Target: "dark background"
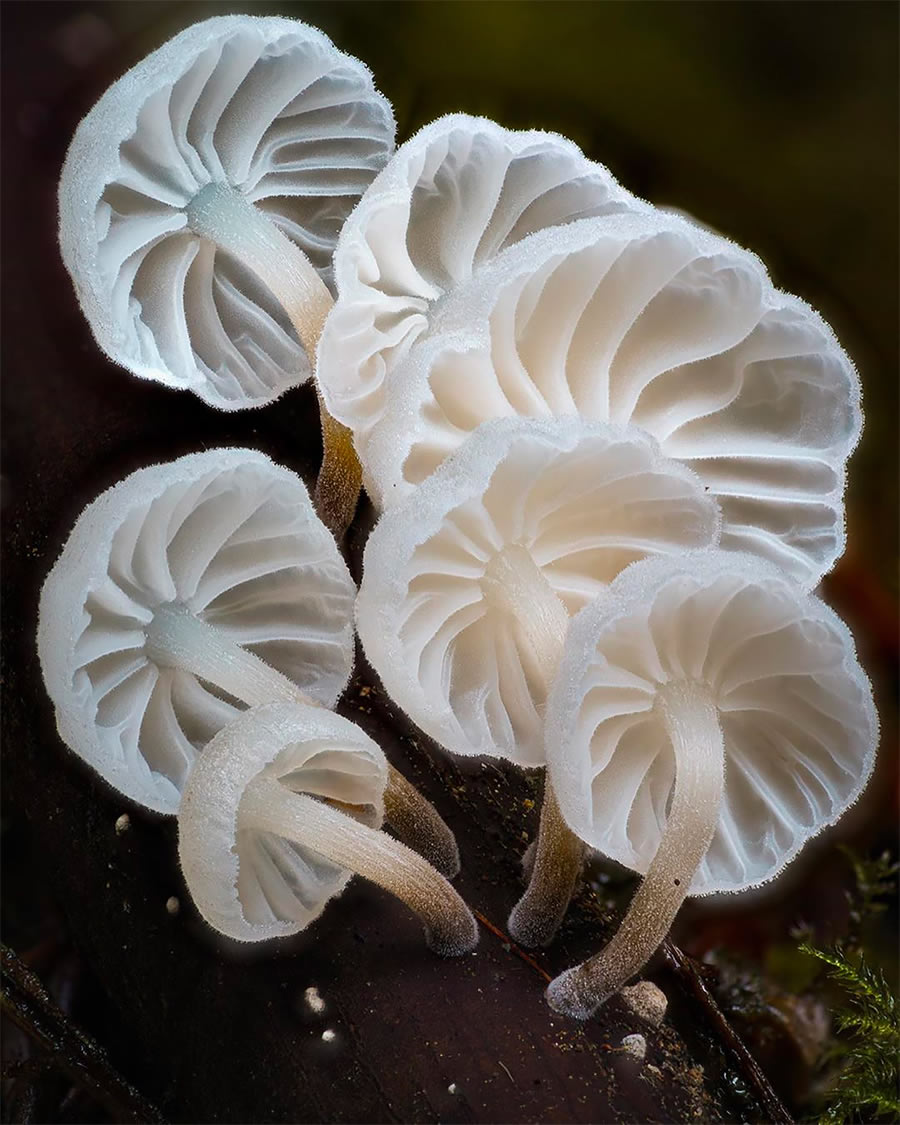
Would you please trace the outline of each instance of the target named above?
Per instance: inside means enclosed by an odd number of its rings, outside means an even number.
[[[791,945],[789,926],[804,918],[824,937],[841,932],[849,874],[833,843],[844,839],[866,855],[896,843],[897,794],[898,180],[898,6],[892,3],[326,3],[234,6],[205,3],[7,3],[2,4],[3,813],[3,936],[41,975],[65,1009],[101,1042],[120,1071],[174,1120],[659,1120],[760,1118],[761,1112],[664,965],[651,974],[670,994],[670,1024],[651,1034],[643,1078],[615,1050],[623,1034],[644,1029],[616,1003],[583,1029],[549,1017],[538,972],[485,931],[476,957],[445,964],[425,953],[415,927],[384,895],[355,885],[307,934],[278,948],[242,954],[213,940],[191,909],[174,861],[174,826],[130,806],[82,768],[58,741],[33,650],[38,590],[81,506],[137,466],[215,444],[253,444],[312,479],[319,454],[313,395],[304,388],[260,412],[221,416],[192,397],[136,380],[101,357],[82,319],[56,247],[55,185],[68,141],[80,117],[118,74],[190,22],[231,10],[306,18],[370,66],[397,113],[399,142],[432,117],[455,110],[486,114],[511,127],[542,127],[569,135],[640,196],[682,209],[761,254],[777,283],[820,309],[857,363],[863,383],[867,427],[850,465],[847,551],[823,592],[849,622],[874,683],[884,730],[878,771],[861,803],[763,896],[688,906],[677,924],[675,938],[697,956],[719,946],[773,983]],[[518,893],[517,858],[534,826],[534,786],[506,770],[439,761],[387,708],[364,668],[343,705],[436,802],[461,839],[464,897],[501,927]],[[93,1120],[112,1111],[55,1067],[37,1064],[24,1036],[4,1025],[4,1119]],[[536,959],[552,973],[594,946],[632,883],[601,867],[556,947]],[[795,1110],[810,1094],[779,1074],[778,1054],[802,1070],[801,1032],[788,1020],[765,1038],[742,1026]],[[895,910],[871,940],[895,976]],[[329,1006],[315,1019],[301,1001],[306,985],[317,984]],[[363,510],[348,543],[357,562],[369,512]],[[112,826],[127,809],[133,827],[120,837]],[[164,910],[170,894],[182,898],[178,916]]]

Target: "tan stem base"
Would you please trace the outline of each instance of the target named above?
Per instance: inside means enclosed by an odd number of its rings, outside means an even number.
[[[540,827],[533,858],[528,888],[509,916],[508,932],[518,944],[532,948],[542,947],[550,944],[565,914],[583,864],[585,849],[583,842],[571,832],[563,819],[550,780],[546,777]]]
[[[381,831],[373,830],[320,800],[290,791],[273,778],[260,773],[250,784],[241,801],[241,817],[246,824],[271,832],[310,848],[337,864],[374,882],[400,899],[421,918],[429,948],[443,956],[458,956],[470,951],[477,944],[478,932],[475,920],[463,901],[447,880],[419,855]]]
[[[353,519],[362,485],[362,470],[353,442],[352,432],[329,414],[320,393],[319,402],[323,449],[323,458],[315,488],[314,501],[319,516],[340,544]]]
[[[436,810],[403,775],[389,766],[389,781],[384,796],[386,821],[397,837],[424,857],[446,878],[453,879],[460,871],[460,857],[455,837]]]

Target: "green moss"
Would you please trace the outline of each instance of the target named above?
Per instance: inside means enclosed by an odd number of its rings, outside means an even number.
[[[829,982],[837,988],[838,996],[833,1012],[837,1038],[829,1058],[839,1065],[821,1120],[829,1125],[843,1125],[848,1121],[900,1121],[900,1006],[881,970],[870,965],[862,945],[862,932],[869,919],[886,908],[883,900],[894,892],[898,866],[886,852],[875,860],[862,860],[848,849],[843,849],[853,866],[857,882],[856,894],[851,895],[848,933],[843,941],[829,948],[820,948],[809,941],[802,942],[798,949],[820,963]]]

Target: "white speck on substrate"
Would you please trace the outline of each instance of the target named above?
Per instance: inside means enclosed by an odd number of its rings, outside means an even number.
[[[638,1034],[632,1034],[624,1036],[621,1045],[624,1054],[628,1055],[640,1061],[645,1058],[647,1046],[645,1036]]]
[[[448,1085],[447,1092],[454,1096],[457,1092],[458,1088],[455,1082]]]
[[[322,1034],[321,1038],[325,1042],[331,1042],[335,1039],[336,1035],[335,1031],[331,1029],[326,1029]]]
[[[665,1015],[667,1007],[667,999],[664,993],[652,982],[644,980],[634,985],[623,988],[620,994],[624,1002],[634,1014],[652,1026],[656,1027],[660,1025]]]
[[[180,910],[180,900],[175,896],[170,896],[166,901],[165,907],[168,914],[173,916],[178,914]]]
[[[115,822],[115,830],[117,835],[121,835],[130,828],[130,816],[126,813],[124,813],[119,816]]]
[[[325,1003],[315,986],[309,986],[304,993],[304,1000],[310,1010],[317,1014],[323,1012],[325,1008]]]

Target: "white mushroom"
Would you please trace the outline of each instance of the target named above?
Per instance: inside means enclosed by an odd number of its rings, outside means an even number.
[[[237,702],[270,702],[273,683],[284,683],[331,707],[347,684],[353,660],[352,605],[356,589],[331,536],[316,517],[301,479],[257,452],[245,449],[217,449],[137,471],[98,497],[81,514],[42,589],[37,648],[62,739],[121,792],[157,811],[175,813],[184,780],[200,748],[239,711]]]
[[[176,812],[186,776],[200,750],[241,708],[284,699],[333,706],[349,678],[354,656],[352,613],[356,589],[332,536],[316,516],[302,480],[251,449],[218,449],[138,471],[97,498],[80,516],[41,593],[38,651],[62,739],[117,789],[146,806],[165,813]],[[434,810],[398,772],[392,770],[388,796],[391,822],[424,848],[441,868],[455,874],[459,860],[454,839]]]
[[[546,712],[547,765],[565,821],[588,844],[645,876],[619,929],[602,953],[553,980],[547,995],[554,1009],[584,1019],[640,970],[667,933],[684,896],[739,891],[774,878],[810,838],[838,819],[864,788],[873,767],[878,726],[869,683],[857,660],[849,630],[824,603],[804,593],[771,564],[750,556],[714,551],[636,562],[573,621]]]
[[[661,457],[653,440],[638,432],[571,419],[547,421],[508,419],[485,424],[404,502],[386,511],[368,540],[357,608],[358,629],[368,657],[391,696],[425,732],[454,754],[501,756],[527,768],[544,765],[543,708],[563,645],[569,616],[597,594],[630,562],[654,552],[677,552],[717,541],[719,512],[692,472]],[[552,791],[548,786],[531,889],[510,923],[516,939],[538,945],[550,939],[566,906],[583,853],[556,814]]]
[[[422,919],[430,948],[449,957],[467,952],[477,943],[477,927],[470,912],[449,883],[420,856],[380,831],[389,767],[379,747],[354,724],[322,709],[281,702],[250,709],[219,733],[197,761],[186,785],[179,815],[179,854],[187,885],[204,919],[220,932],[244,942],[297,933],[318,917],[327,901],[340,892],[355,871],[402,899]]]
[[[861,432],[860,387],[853,365],[827,325],[807,304],[774,288],[760,260],[734,244],[671,215],[649,209],[541,231],[511,247],[444,300],[439,330],[424,338],[393,373],[390,401],[358,446],[372,490],[383,504],[393,503],[421,482],[481,421],[502,415],[573,415],[640,427],[658,439],[663,454],[691,465],[718,500],[723,512],[723,547],[767,556],[807,587],[813,586],[843,551],[845,463]]]
[[[393,150],[394,122],[390,104],[375,90],[368,70],[315,29],[295,21],[271,17],[227,16],[200,22],[175,36],[113,84],[79,125],[66,158],[59,185],[60,246],[84,312],[103,351],[139,376],[192,390],[211,405],[228,410],[263,405],[308,378],[321,327],[333,301],[328,289],[331,256],[344,218]],[[323,415],[326,456],[346,460],[353,448],[332,449],[340,437],[332,421]],[[339,474],[330,487],[341,489],[341,464],[325,471]]]
[[[453,290],[483,269],[499,252],[533,232],[579,218],[647,207],[619,186],[606,168],[585,158],[573,142],[552,133],[510,131],[487,119],[454,114],[433,121],[402,146],[369,188],[343,228],[334,259],[338,300],[323,331],[318,360],[321,389],[332,415],[353,430],[357,446],[365,447],[367,433],[388,406],[391,373],[418,337],[440,321],[442,304]]]

